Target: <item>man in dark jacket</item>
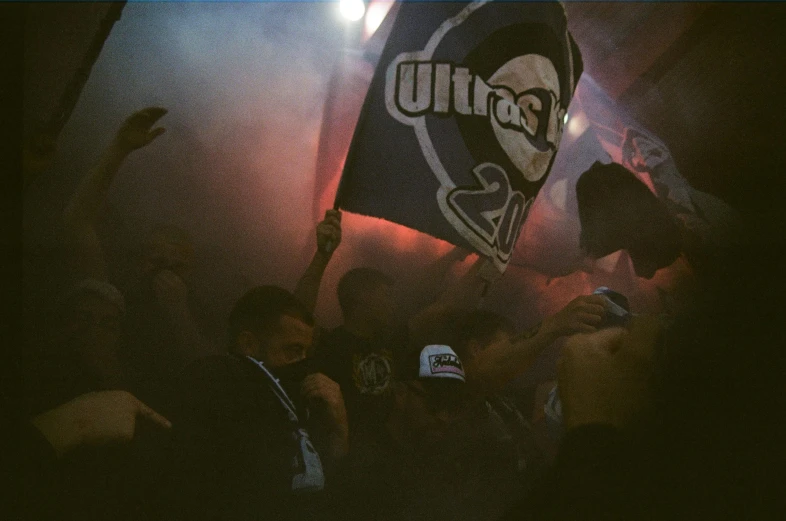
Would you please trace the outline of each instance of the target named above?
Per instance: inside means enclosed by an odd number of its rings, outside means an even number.
[[[348,431],[344,403],[338,384],[321,374],[311,374],[306,356],[313,340],[313,318],[294,296],[281,288],[264,286],[251,290],[238,301],[230,316],[231,343],[228,355],[204,358],[189,366],[178,379],[172,415],[175,424],[173,494],[178,499],[171,515],[179,519],[294,519],[311,518],[319,511],[325,485],[325,471],[346,453]]]

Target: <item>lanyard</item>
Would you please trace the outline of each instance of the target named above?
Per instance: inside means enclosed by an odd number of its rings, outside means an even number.
[[[267,369],[263,363],[250,356],[246,356],[249,360],[255,363],[265,374],[271,382],[271,388],[286,410],[291,421],[298,426],[297,432],[293,434],[297,447],[297,454],[294,458],[293,463],[294,473],[291,484],[291,491],[296,492],[310,492],[319,491],[324,488],[324,474],[320,458],[310,439],[306,429],[300,426],[294,403],[280,384],[279,380]]]
[[[272,383],[271,387],[277,397],[286,410],[291,421],[296,424],[299,424],[299,420],[296,412],[296,408],[294,403],[283,388],[277,378],[267,369],[263,363],[250,356],[246,357],[260,367]]]

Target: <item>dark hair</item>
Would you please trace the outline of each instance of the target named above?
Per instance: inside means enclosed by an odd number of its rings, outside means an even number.
[[[354,310],[360,294],[382,285],[388,286],[392,286],[394,282],[392,278],[374,268],[362,267],[353,269],[344,274],[338,283],[337,292],[338,299],[342,312],[345,317]]]
[[[648,257],[661,268],[672,263],[681,252],[680,235],[678,226],[668,213],[664,204],[632,173],[618,163],[604,164],[596,162],[578,178],[576,192],[581,229],[580,241],[583,249],[594,258],[601,258],[621,248]]]
[[[283,316],[289,316],[301,320],[310,326],[314,325],[313,316],[299,300],[287,290],[274,286],[259,286],[245,293],[236,303],[229,316],[229,325],[230,351],[234,349],[237,336],[244,331],[249,331],[261,338],[265,337],[276,331],[279,326],[279,319]]]
[[[426,325],[418,331],[411,331],[404,371],[405,377],[417,378],[420,352],[427,345],[446,345],[452,348],[463,362],[472,357],[468,349],[469,343],[474,340],[484,346],[493,340],[496,334],[500,332],[507,333],[511,335],[515,335],[515,328],[512,322],[504,316],[485,310],[471,310],[452,308],[441,312],[428,321]]]

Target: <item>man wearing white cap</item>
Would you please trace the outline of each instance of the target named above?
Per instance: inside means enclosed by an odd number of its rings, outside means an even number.
[[[410,446],[413,450],[425,449],[431,452],[430,443],[440,443],[454,431],[458,424],[472,416],[477,409],[477,404],[470,403],[463,363],[453,349],[446,345],[428,345],[421,350],[417,362],[417,372],[414,371],[414,359],[410,360],[408,374],[402,375],[403,380],[394,387],[392,407],[384,427],[398,445]]]
[[[521,484],[521,469],[514,452],[498,443],[499,417],[492,415],[482,395],[474,392],[466,382],[467,378],[462,360],[452,347],[442,344],[429,344],[420,349],[415,347],[401,381],[394,384],[392,405],[381,432],[359,435],[351,448],[343,492],[339,499],[342,516],[346,519],[405,519],[454,520],[492,518],[503,513],[509,505],[508,497],[517,497]]]

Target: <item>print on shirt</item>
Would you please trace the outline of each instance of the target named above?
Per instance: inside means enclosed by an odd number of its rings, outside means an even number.
[[[392,354],[387,349],[382,351],[365,354],[355,354],[353,357],[353,380],[358,391],[363,395],[379,395],[384,393],[388,389],[392,375]]]

